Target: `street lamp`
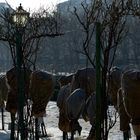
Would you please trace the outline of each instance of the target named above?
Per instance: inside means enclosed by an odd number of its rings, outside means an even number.
[[[24,115],[23,110],[25,101],[24,84],[24,75],[23,64],[24,60],[23,55],[23,45],[22,39],[24,32],[24,30],[29,18],[29,13],[25,11],[21,5],[20,3],[20,5],[12,14],[13,21],[15,25],[16,33],[15,31],[16,41],[16,67],[15,65],[17,76],[17,84],[18,104],[18,127],[21,139],[21,140],[25,140],[25,132]]]
[[[16,9],[17,10],[13,12],[13,15],[12,13],[14,23],[18,26],[16,27],[22,28],[20,27],[25,27],[26,23],[28,22],[29,16],[29,12],[25,11],[22,6],[21,3],[20,6]]]

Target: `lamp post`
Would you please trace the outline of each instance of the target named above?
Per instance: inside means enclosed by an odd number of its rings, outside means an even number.
[[[16,33],[15,32],[16,38],[16,65],[17,79],[17,88],[18,100],[18,127],[21,139],[21,140],[25,140],[25,132],[24,115],[23,111],[25,99],[24,88],[24,78],[23,61],[24,63],[23,54],[23,50],[22,39],[25,27],[29,17],[29,13],[25,11],[21,5],[20,3],[20,6],[14,11],[12,15],[13,21],[15,23]]]

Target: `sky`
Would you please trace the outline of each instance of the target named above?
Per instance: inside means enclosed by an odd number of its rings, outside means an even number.
[[[63,2],[67,0],[0,0],[0,2],[6,2],[6,1],[10,4],[12,8],[16,9],[16,7],[18,7],[20,3],[21,3],[24,9],[26,10],[30,9],[31,10],[35,10],[36,9],[37,11],[38,8],[43,6],[45,8],[51,7],[52,8],[57,4]]]

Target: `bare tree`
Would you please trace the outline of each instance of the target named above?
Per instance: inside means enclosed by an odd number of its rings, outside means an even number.
[[[29,20],[25,27],[24,27],[21,29],[20,30],[22,30],[22,48],[24,64],[29,67],[35,65],[36,60],[37,56],[37,52],[39,48],[39,43],[43,38],[48,37],[54,37],[62,35],[60,32],[60,26],[58,17],[59,17],[56,12],[54,12],[50,14],[47,9],[40,8],[38,11],[33,12],[30,16]],[[13,61],[13,65],[15,65],[16,51],[16,40],[17,36],[16,32],[20,32],[17,26],[15,24],[12,19],[12,15],[11,17],[13,11],[9,8],[7,9],[3,9],[3,11],[0,15],[0,40],[8,42],[10,48]]]
[[[135,2],[131,0],[114,0],[110,1],[104,0],[95,0],[90,3],[92,4],[88,4],[84,1],[81,5],[83,9],[83,17],[81,17],[77,11],[76,7],[74,11],[74,12],[79,22],[82,26],[84,30],[85,34],[85,38],[83,44],[83,48],[84,52],[91,64],[95,67],[95,54],[91,56],[89,52],[91,52],[89,50],[90,48],[95,46],[95,31],[96,23],[99,22],[101,26],[100,36],[101,50],[101,58],[102,78],[102,95],[101,100],[103,104],[102,109],[102,113],[104,114],[102,120],[102,127],[103,125],[102,132],[102,139],[107,140],[109,130],[113,127],[115,123],[109,122],[108,124],[108,119],[109,115],[108,110],[108,88],[105,86],[109,84],[107,80],[107,75],[109,72],[111,67],[112,67],[114,60],[116,56],[116,52],[119,45],[127,34],[127,30],[126,25],[128,15],[138,15],[139,11],[138,12],[139,7],[137,7],[137,2]]]
[[[29,118],[31,118],[30,107],[28,104],[27,100],[30,98],[28,97],[27,96],[25,100],[25,80],[27,67],[29,69],[33,69],[33,71],[36,67],[35,66],[39,48],[40,46],[40,41],[46,37],[54,37],[62,35],[60,32],[59,23],[58,19],[59,15],[55,12],[51,13],[51,14],[45,9],[41,8],[37,11],[32,13],[28,21],[24,27],[20,26],[19,28],[19,25],[14,23],[12,15],[13,11],[13,9],[7,8],[8,9],[3,9],[3,11],[0,15],[0,40],[8,43],[10,49],[13,62],[13,65],[16,69],[17,70],[15,75],[13,76],[17,76],[16,79],[18,81],[16,86],[18,87],[16,93],[18,96],[18,106],[20,106],[17,113],[19,117],[18,118],[18,129],[17,133],[21,133],[21,137],[23,136],[27,138],[27,136],[25,136],[25,126],[34,125],[33,121],[30,121],[31,123],[28,122]],[[12,127],[11,134],[11,139],[14,138],[14,124],[15,114],[11,112]],[[27,113],[23,113],[23,109],[26,102],[27,111],[28,109]],[[36,139],[39,139],[37,135],[38,133],[37,131],[36,133]],[[22,94],[23,99],[19,100],[21,97]],[[33,133],[29,135],[34,135],[34,132],[30,132]],[[18,48],[22,49],[20,51],[16,51],[20,49]],[[19,134],[17,134],[17,139],[19,136]],[[21,70],[23,67],[24,71]],[[36,123],[36,127],[37,129],[37,125]],[[26,123],[25,125],[23,124]]]

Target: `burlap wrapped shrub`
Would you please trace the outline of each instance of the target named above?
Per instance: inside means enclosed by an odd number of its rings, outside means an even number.
[[[8,87],[8,94],[6,106],[6,110],[10,112],[15,113],[17,112],[18,98],[18,88],[17,83],[18,85],[17,76],[18,76],[17,74],[17,70],[14,66],[13,68],[6,72],[6,82],[8,83],[6,83]],[[22,75],[24,72],[24,88],[23,86],[24,90],[25,98],[27,97],[28,99],[29,86],[30,78],[31,70],[30,70],[26,68],[22,68]]]
[[[46,111],[45,112],[47,104],[50,99],[50,98],[53,93],[54,84],[52,75],[47,72],[41,71],[37,70],[39,71],[33,71],[31,75],[30,84],[30,96],[33,102],[32,109],[32,115],[36,117],[41,117],[45,115]]]
[[[13,89],[9,90],[8,91],[8,96],[6,104],[6,110],[11,113],[13,114],[17,114],[16,113],[18,109],[18,103],[17,99],[18,99],[17,95],[17,91],[15,90],[11,90]]]
[[[0,78],[0,107],[4,107],[4,101],[7,101],[8,89],[6,83],[6,76],[4,75],[3,74]]]
[[[71,132],[72,130],[71,124],[68,118],[67,117],[65,110],[62,110],[62,108],[59,114],[59,119],[58,126],[61,131],[66,132]]]
[[[60,85],[60,87],[61,87],[70,83],[71,83],[72,79],[74,74],[69,74],[71,75],[64,75],[59,78],[58,81]]]
[[[129,70],[125,72],[124,73],[122,77],[122,86],[123,96],[124,100],[125,108],[128,114],[132,120],[132,124],[135,125],[139,125],[140,123],[140,71],[135,69],[133,70]]]
[[[72,93],[75,89],[79,88],[83,89],[83,91],[84,89],[87,95],[87,97],[92,94],[95,90],[96,88],[96,83],[95,85],[96,81],[96,76],[95,69],[93,68],[85,68],[78,70],[74,75],[72,80],[71,91]]]
[[[68,84],[69,85],[62,86],[60,89],[57,100],[57,105],[59,109],[59,119],[58,126],[61,131],[66,132],[71,132],[72,128],[69,120],[67,116],[66,109],[66,100],[70,94],[70,85]]]
[[[134,129],[134,133],[136,136],[140,136],[140,125],[132,125],[133,131]]]

